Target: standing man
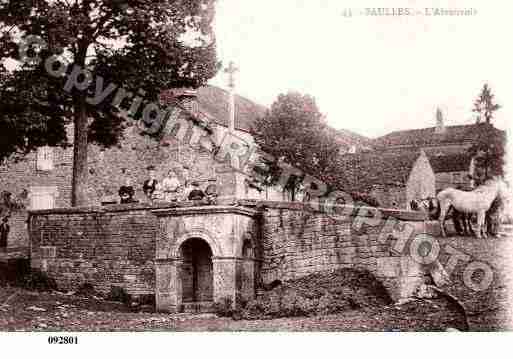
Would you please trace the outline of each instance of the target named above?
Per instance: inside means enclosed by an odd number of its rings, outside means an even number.
[[[145,180],[143,184],[143,191],[147,198],[150,203],[154,198],[153,195],[157,186],[158,182],[156,178],[155,166],[150,166],[146,169],[149,171],[149,179]]]
[[[0,248],[6,248],[8,243],[8,237],[10,230],[10,226],[8,222],[9,215],[7,215],[2,218],[2,221],[0,225]]]
[[[178,178],[173,170],[169,170],[167,177],[163,179],[162,184],[162,190],[164,193],[164,200],[167,202],[174,202],[178,200],[178,191],[181,184]]]

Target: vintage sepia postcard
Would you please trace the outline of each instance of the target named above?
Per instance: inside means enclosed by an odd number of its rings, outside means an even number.
[[[0,0],[0,346],[8,333],[20,332],[38,344],[76,346],[119,331],[127,334],[121,343],[137,343],[141,331],[164,342],[178,338],[176,332],[198,332],[189,347],[212,332],[237,332],[240,339],[252,332],[381,332],[501,332],[512,330],[511,299],[513,252],[513,148],[510,141],[513,98],[513,52],[510,45],[511,7],[509,3],[476,1],[189,0]]]

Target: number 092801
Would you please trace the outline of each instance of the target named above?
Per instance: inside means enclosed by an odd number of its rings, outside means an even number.
[[[78,337],[74,336],[49,336],[48,339],[48,343],[51,344],[78,344]]]

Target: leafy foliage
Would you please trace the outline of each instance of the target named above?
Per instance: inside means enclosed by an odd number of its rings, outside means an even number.
[[[110,147],[120,140],[128,119],[120,109],[128,110],[136,94],[144,99],[142,105],[131,115],[134,120],[140,119],[145,104],[156,102],[162,89],[178,87],[200,87],[215,75],[219,67],[215,52],[215,40],[212,28],[215,0],[71,0],[65,1],[43,0],[0,1],[0,151],[0,160],[13,156],[22,156],[42,145],[68,145],[65,128],[68,123],[74,123],[74,162],[73,197],[78,204],[85,199],[78,196],[87,179],[87,143],[94,142]],[[45,66],[45,61],[20,63],[19,45],[29,34],[41,37],[47,46],[42,48],[32,47],[28,52],[32,57],[36,52],[43,61],[53,55],[59,59],[51,69],[56,72],[61,64],[68,65],[65,75],[69,76],[75,66],[92,73],[94,79],[103,78],[102,91],[112,83],[116,86],[101,103],[92,105],[87,99],[94,97],[97,83],[93,82],[85,89],[80,90],[75,87],[65,90],[66,76],[52,76]],[[120,88],[132,93],[117,106],[111,106]]]
[[[480,127],[479,134],[470,148],[469,153],[475,158],[476,178],[483,180],[492,176],[497,175],[502,176],[503,172],[505,149],[505,137],[493,125],[491,121],[495,112],[502,107],[494,102],[494,96],[489,86],[486,83],[474,103],[474,107],[473,112],[478,113],[477,123]]]
[[[256,143],[266,152],[278,160],[266,164],[269,172],[268,185],[275,185],[279,178],[282,170],[281,163],[287,163],[306,173],[322,177],[323,172],[331,158],[338,154],[338,146],[334,139],[329,133],[325,122],[313,97],[294,92],[279,95],[276,101],[272,104],[271,108],[264,117],[256,121],[253,127]],[[303,179],[302,177],[293,175],[285,185],[285,189],[289,190],[294,198],[294,193],[298,190]]]

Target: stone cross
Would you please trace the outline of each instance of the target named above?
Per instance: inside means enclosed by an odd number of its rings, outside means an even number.
[[[224,72],[229,74],[228,87],[230,87],[232,90],[235,86],[235,72],[236,74],[239,70],[235,65],[233,61],[230,61],[229,65],[228,67],[224,69]]]
[[[228,86],[230,90],[229,93],[229,121],[228,128],[231,134],[235,132],[235,97],[234,93],[235,83],[235,73],[239,71],[239,70],[235,65],[233,61],[231,61],[228,67],[223,71],[229,74],[229,81]]]

